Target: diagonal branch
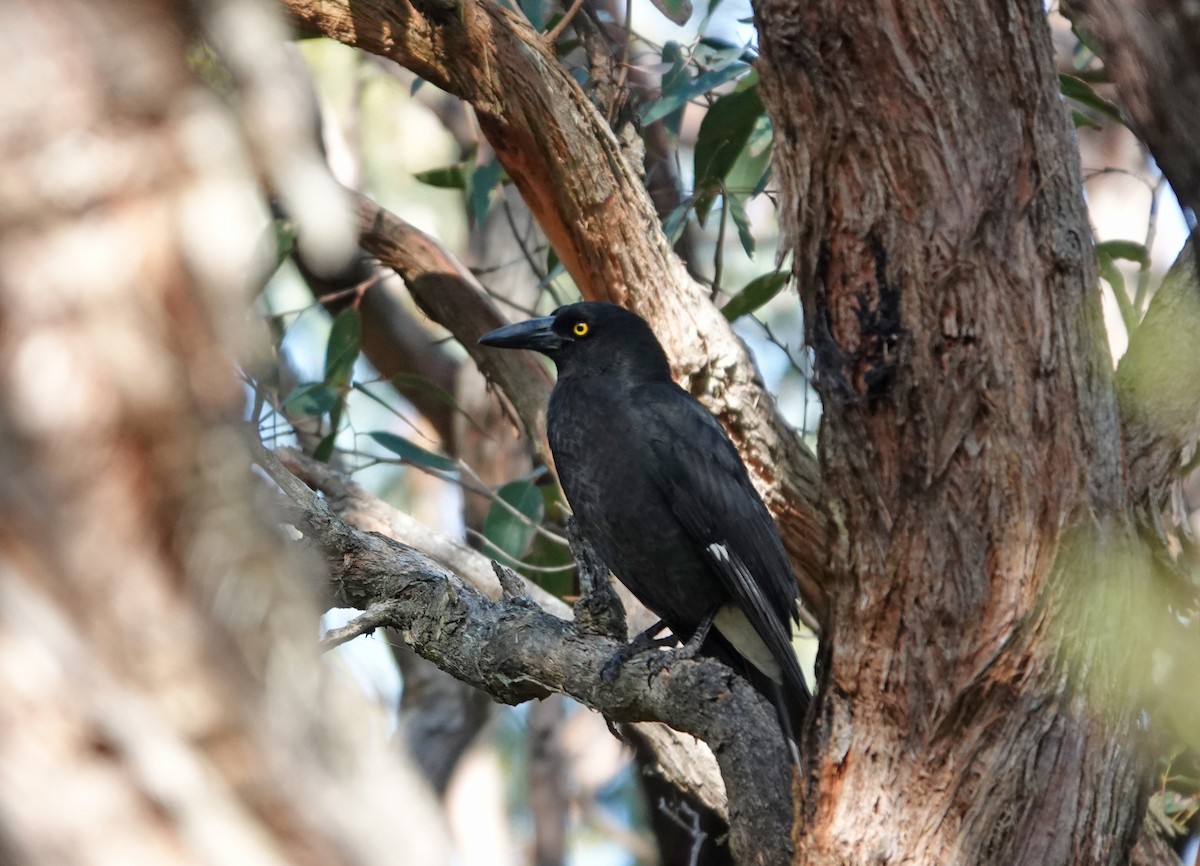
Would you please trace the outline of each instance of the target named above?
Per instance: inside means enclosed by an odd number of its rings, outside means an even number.
[[[1186,0],[1074,0],[1064,5],[1064,12],[1101,45],[1105,67],[1138,136],[1145,142],[1183,206],[1195,212],[1200,208],[1200,125],[1194,108],[1200,99],[1200,69],[1195,60],[1200,44],[1200,22],[1191,3]]]
[[[606,121],[528,23],[490,0],[429,0],[390,2],[379,0],[284,0],[284,6],[303,28],[392,59],[474,106],[483,132],[585,298],[607,300],[626,305],[648,320],[665,346],[680,380],[716,413],[737,444],[766,503],[775,516],[796,570],[805,602],[818,616],[824,607],[825,519],[819,505],[819,475],[815,459],[784,420],[763,384],[746,349],[699,285],[692,281],[672,251],[638,173],[625,158]],[[429,314],[463,339],[452,314],[448,319]],[[527,427],[535,414],[519,412]],[[506,387],[510,400],[520,398]]]
[[[396,509],[326,465],[295,449],[280,449],[275,452],[260,451],[258,457],[275,477],[281,477],[283,484],[294,485],[297,478],[322,493],[334,514],[364,530],[381,534],[429,554],[492,600],[501,599],[502,591],[486,556],[417,522],[409,515]],[[728,804],[716,763],[706,746],[659,723],[639,723],[623,726],[622,731],[640,749],[654,756],[655,771],[663,780],[703,804],[722,819],[728,821]],[[601,594],[584,588],[585,594],[574,610],[533,583],[525,582],[522,590],[550,614],[562,619],[581,618],[580,631],[596,633],[602,612],[588,602],[601,600]],[[581,585],[589,569],[585,561],[581,566]],[[281,464],[272,468],[276,454]],[[299,495],[300,487],[291,487]]]
[[[330,592],[336,605],[371,611],[372,625],[392,628],[403,642],[447,672],[504,702],[513,704],[561,692],[619,722],[661,721],[708,742],[717,758],[733,808],[729,811],[732,850],[740,863],[783,864],[790,858],[791,782],[784,742],[768,706],[751,687],[714,660],[674,662],[661,675],[650,678],[635,658],[607,682],[598,673],[620,645],[608,637],[582,633],[570,622],[551,615],[523,595],[494,602],[440,563],[413,548],[376,533],[363,531],[339,519],[314,493],[270,456],[260,453],[257,458],[291,503],[291,519],[324,554],[330,573]]]
[[[435,321],[452,332],[486,376],[501,385],[529,439],[549,464],[549,452],[545,440],[545,407],[551,385],[549,373],[530,353],[504,353],[484,350],[477,345],[478,336],[507,323],[473,274],[436,240],[362,195],[356,195],[362,245],[383,264],[395,270],[404,280],[417,304]]]

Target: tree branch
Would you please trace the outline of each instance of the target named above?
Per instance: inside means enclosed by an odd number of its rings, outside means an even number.
[[[437,559],[489,598],[499,600],[502,594],[488,559],[476,551],[426,527],[371,494],[330,467],[294,449],[280,449],[274,452],[260,451],[257,456],[272,477],[279,477],[293,492],[300,493],[295,476],[323,493],[333,513],[364,530],[382,534],[402,543],[411,545]],[[668,782],[704,804],[722,819],[729,819],[724,785],[712,753],[706,746],[657,722],[645,722],[622,726],[624,733],[655,758],[658,773]],[[614,614],[600,590],[588,591],[586,580],[595,578],[595,567],[587,565],[587,549],[576,546],[581,553],[581,582],[585,593],[573,609],[531,582],[524,582],[524,591],[547,612],[561,619],[577,619],[579,630],[585,633],[612,634],[611,625]],[[272,469],[274,455],[280,462]]]
[[[740,863],[787,863],[791,820],[790,777],[784,741],[769,707],[750,686],[714,660],[681,661],[670,665],[660,676],[649,678],[635,657],[608,683],[598,673],[621,644],[604,636],[581,633],[572,623],[549,614],[523,595],[497,603],[440,563],[409,546],[350,525],[333,514],[328,505],[268,455],[258,455],[292,504],[292,519],[323,552],[331,573],[330,591],[335,604],[371,611],[370,624],[389,627],[421,656],[500,701],[513,704],[555,693],[566,694],[617,722],[661,721],[708,742],[717,758],[730,799],[731,846]]]
[[[646,318],[662,341],[684,385],[711,406],[731,434],[777,522],[796,569],[806,606],[819,615],[824,606],[825,520],[818,503],[819,476],[815,459],[781,417],[743,344],[671,250],[637,171],[629,164],[609,126],[528,23],[489,0],[385,3],[380,0],[283,0],[301,26],[396,61],[474,106],[483,132],[586,299],[604,299],[628,306]],[[453,313],[444,318],[429,314],[463,339]],[[517,410],[528,430],[537,413]],[[462,341],[469,351],[478,331]],[[505,387],[513,402],[525,397]]]
[[[1184,0],[1072,0],[1064,5],[1066,14],[1101,45],[1105,64],[1125,111],[1184,207],[1195,213],[1200,205],[1200,128],[1194,107],[1200,102],[1200,69],[1194,60],[1200,44],[1200,22],[1190,4]]]
[[[530,353],[509,353],[489,351],[478,346],[477,338],[486,332],[507,323],[476,278],[437,241],[362,195],[356,195],[363,246],[383,264],[395,270],[404,280],[417,303],[432,319],[450,330],[486,376],[499,384],[512,403],[517,419],[547,464],[551,463],[545,437],[545,408],[552,382],[546,368]]]

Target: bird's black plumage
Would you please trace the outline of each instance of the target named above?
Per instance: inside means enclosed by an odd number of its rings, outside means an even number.
[[[483,345],[537,350],[551,357],[560,373],[548,409],[548,435],[560,479],[580,530],[612,572],[682,640],[687,640],[716,611],[713,627],[701,649],[734,666],[773,701],[790,729],[801,722],[810,697],[791,644],[792,626],[797,620],[797,587],[771,517],[750,482],[739,455],[714,417],[696,400],[673,382],[664,352],[645,320],[615,305],[592,302],[561,307],[553,316],[500,328],[479,339]]]

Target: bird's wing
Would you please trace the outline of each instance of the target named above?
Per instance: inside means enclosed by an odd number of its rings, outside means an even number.
[[[786,685],[807,691],[792,648],[790,620],[796,619],[797,586],[770,515],[751,485],[742,461],[717,421],[701,405],[675,385],[644,385],[636,395],[637,415],[650,444],[646,468],[662,490],[672,510],[687,533],[702,546],[711,565],[742,612],[784,670]]]

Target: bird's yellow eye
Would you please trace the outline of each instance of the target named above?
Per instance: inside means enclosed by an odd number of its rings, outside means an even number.
[[[586,322],[580,321],[573,324],[572,331],[575,336],[580,337],[586,336],[589,332],[589,326]]]

